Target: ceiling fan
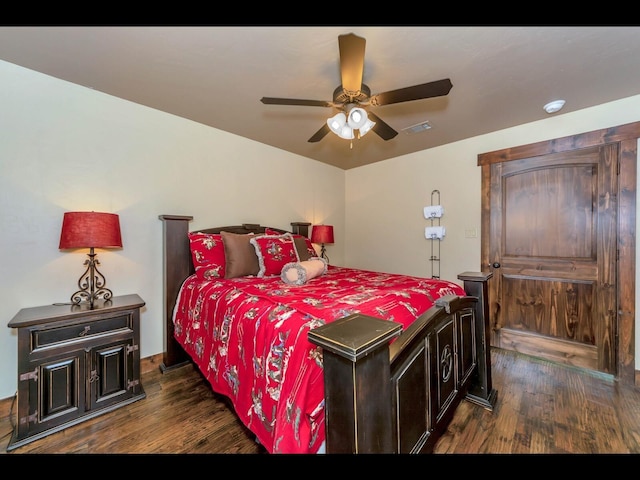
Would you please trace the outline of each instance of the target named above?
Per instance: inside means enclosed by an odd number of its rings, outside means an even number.
[[[371,95],[370,87],[362,82],[363,76],[365,45],[367,40],[354,34],[338,35],[340,59],[341,84],[333,91],[333,101],[328,101],[282,98],[266,97],[261,98],[262,104],[307,106],[332,107],[339,109],[340,113],[330,119],[307,142],[318,142],[333,130],[337,135],[342,136],[339,132],[330,127],[332,118],[340,117],[343,125],[347,119],[351,120],[350,114],[362,114],[365,121],[368,117],[374,122],[369,122],[365,131],[362,127],[359,132],[360,137],[370,129],[386,141],[395,137],[399,133],[373,113],[364,109],[364,107],[380,106],[447,95],[453,86],[449,78]]]

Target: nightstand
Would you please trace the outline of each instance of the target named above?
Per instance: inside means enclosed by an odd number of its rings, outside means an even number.
[[[16,425],[6,450],[9,451],[50,434],[139,400],[146,396],[140,380],[140,309],[146,304],[137,294],[113,297],[110,301],[98,300],[91,310],[87,304],[74,305],[64,304],[21,309],[7,325],[18,330],[18,377]]]

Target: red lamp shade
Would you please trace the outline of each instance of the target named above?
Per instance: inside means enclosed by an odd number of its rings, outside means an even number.
[[[94,212],[66,212],[64,215],[60,240],[59,249],[88,248],[115,248],[122,247],[121,233],[119,221],[119,217],[117,214]]]
[[[312,243],[323,244],[334,243],[334,239],[333,226],[329,225],[314,225],[312,229],[311,241]]]

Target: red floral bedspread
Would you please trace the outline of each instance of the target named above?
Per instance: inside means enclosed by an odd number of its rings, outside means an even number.
[[[215,392],[227,396],[232,402],[239,418],[256,436],[263,446],[271,453],[316,453],[324,441],[324,391],[321,348],[308,342],[307,334],[310,329],[354,313],[361,313],[398,322],[405,327],[434,304],[436,299],[447,294],[465,295],[463,288],[452,282],[330,266],[326,274],[315,278],[300,286],[286,284],[278,277],[259,278],[255,277],[201,281],[194,275],[184,281],[174,313],[175,337],[195,362]]]

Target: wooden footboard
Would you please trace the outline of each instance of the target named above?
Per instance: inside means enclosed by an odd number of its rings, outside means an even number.
[[[325,379],[326,450],[331,453],[429,453],[450,421],[459,403],[465,398],[492,411],[497,399],[497,392],[492,388],[487,325],[485,321],[486,283],[492,274],[466,273],[459,276],[464,282],[467,297],[448,296],[440,299],[403,333],[400,324],[362,315],[352,315],[309,331],[309,341],[323,347],[323,364]]]
[[[487,282],[492,273],[466,272],[457,276],[464,284],[466,297],[448,296],[440,299],[404,332],[400,324],[363,315],[352,315],[309,331],[308,339],[323,348],[323,365],[325,376],[325,412],[326,452],[331,453],[413,453],[430,452],[451,419],[458,404],[465,399],[492,411],[497,399],[497,392],[492,388],[487,297]],[[183,365],[191,360],[173,336],[173,312],[181,285],[193,271],[188,236],[190,216],[160,215],[163,225],[164,305],[165,328],[164,333],[165,350],[161,367],[163,372]],[[265,228],[255,224],[200,230],[206,233],[215,233],[224,230],[240,233],[263,233]],[[310,223],[294,221],[291,231],[307,236]]]

